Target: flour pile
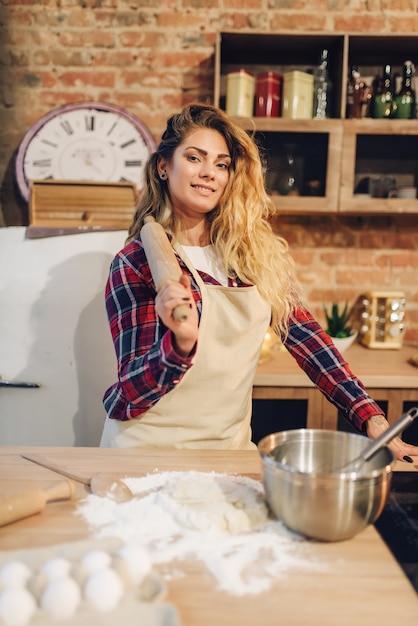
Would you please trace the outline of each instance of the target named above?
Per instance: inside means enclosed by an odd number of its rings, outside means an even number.
[[[249,478],[218,473],[166,471],[139,478],[126,478],[125,482],[137,497],[125,503],[119,503],[90,494],[76,511],[84,518],[97,537],[117,537],[126,542],[138,541],[148,550],[154,565],[171,566],[170,576],[181,575],[181,563],[187,560],[196,559],[203,563],[216,580],[218,588],[233,595],[256,594],[268,590],[276,579],[293,569],[317,570],[321,567],[310,555],[309,543],[285,528],[281,522],[269,518],[261,484]]]

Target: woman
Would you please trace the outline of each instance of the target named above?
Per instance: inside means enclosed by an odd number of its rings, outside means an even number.
[[[300,366],[333,404],[339,408],[354,427],[374,438],[389,426],[380,408],[366,393],[360,381],[353,375],[328,336],[302,305],[294,269],[285,241],[273,233],[268,221],[271,209],[270,200],[265,191],[262,166],[258,149],[254,141],[221,111],[211,106],[194,104],[170,118],[157,151],[150,157],[145,170],[145,183],[125,248],[117,254],[112,264],[106,290],[106,305],[118,363],[118,381],[105,393],[104,402],[107,414],[101,446],[244,449],[253,447],[250,424],[252,385],[264,336],[269,324],[273,327]],[[140,237],[140,231],[147,215],[153,216],[167,232],[183,272],[180,281],[166,280],[157,295]],[[405,444],[399,437],[392,445],[397,457],[418,453],[418,448]],[[185,302],[191,307],[187,321],[177,321],[173,316],[174,309]]]

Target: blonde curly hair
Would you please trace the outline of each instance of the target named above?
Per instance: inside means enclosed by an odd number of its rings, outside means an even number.
[[[290,314],[300,302],[299,288],[295,273],[294,263],[288,252],[288,244],[283,238],[274,233],[269,221],[272,214],[272,203],[266,191],[260,150],[253,137],[233,122],[221,109],[208,105],[192,104],[168,119],[167,126],[156,152],[151,155],[144,169],[144,185],[134,217],[128,233],[127,242],[138,238],[146,216],[151,215],[175,238],[177,230],[176,215],[172,210],[167,185],[158,176],[157,165],[159,158],[170,162],[174,152],[190,133],[199,128],[209,128],[217,131],[224,137],[231,156],[230,177],[218,206],[207,216],[210,231],[210,240],[221,259],[229,276],[257,286],[260,293],[271,305],[272,313],[271,326],[283,339],[286,335],[287,322]]]

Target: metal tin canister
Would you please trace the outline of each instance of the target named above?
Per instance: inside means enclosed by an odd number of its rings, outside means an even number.
[[[312,119],[313,85],[314,80],[312,74],[296,70],[283,74],[283,88],[282,111],[282,116],[286,118],[297,119]]]
[[[236,71],[232,71],[227,74],[226,81],[226,114],[233,116],[237,116],[252,117],[254,109],[255,83],[255,78],[253,74],[242,68]]]
[[[276,117],[280,115],[281,91],[282,75],[270,71],[257,75],[256,84],[255,115],[258,117]]]

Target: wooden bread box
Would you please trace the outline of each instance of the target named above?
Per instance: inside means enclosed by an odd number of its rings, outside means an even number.
[[[119,230],[127,229],[132,221],[138,199],[138,190],[135,184],[130,182],[110,182],[47,180],[33,180],[30,185],[28,237],[36,237],[47,236],[51,233],[58,234],[57,230],[65,232],[80,232],[96,230]]]

